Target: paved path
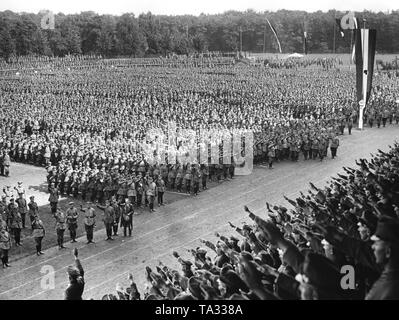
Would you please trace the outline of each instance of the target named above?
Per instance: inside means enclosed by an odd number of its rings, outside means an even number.
[[[62,299],[64,291],[68,284],[68,279],[65,268],[74,261],[71,252],[74,246],[79,247],[80,257],[85,270],[86,285],[84,299],[99,299],[106,293],[115,292],[115,287],[118,282],[124,286],[128,285],[127,276],[128,272],[132,272],[140,289],[143,289],[145,281],[144,274],[145,266],[155,267],[159,261],[180,270],[178,263],[171,253],[176,251],[186,258],[190,257],[187,249],[199,246],[199,238],[215,240],[214,232],[231,233],[227,221],[239,224],[248,219],[242,208],[247,204],[251,210],[260,215],[265,214],[265,201],[275,204],[284,204],[283,194],[294,198],[302,190],[307,191],[309,181],[321,186],[345,166],[355,166],[354,161],[361,157],[369,158],[371,153],[376,152],[378,148],[388,151],[388,145],[399,139],[399,126],[392,126],[382,129],[367,129],[362,132],[354,131],[351,137],[346,135],[341,138],[341,145],[338,151],[338,158],[325,161],[300,161],[296,163],[287,162],[276,164],[274,171],[258,166],[251,175],[240,177],[202,193],[197,198],[187,198],[170,204],[152,214],[134,216],[134,236],[130,238],[117,237],[115,241],[107,242],[101,240],[92,245],[86,245],[85,238],[79,238],[77,244],[68,246],[68,250],[48,249],[42,257],[30,256],[13,262],[11,268],[0,270],[0,299]],[[41,285],[43,267],[50,266],[55,272],[55,288],[46,290]],[[104,230],[98,230],[95,235],[95,239],[105,239]]]

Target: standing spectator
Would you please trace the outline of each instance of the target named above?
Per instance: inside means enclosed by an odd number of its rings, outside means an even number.
[[[332,158],[333,160],[336,157],[337,153],[337,149],[339,145],[339,138],[336,136],[332,138],[330,149],[331,150]]]
[[[50,193],[49,200],[52,214],[54,215],[57,211],[57,207],[59,198],[59,193],[58,188],[55,187],[54,183],[52,183],[50,189]]]
[[[0,242],[1,256],[2,264],[3,268],[10,267],[9,262],[8,264],[9,257],[8,253],[11,248],[11,239],[10,235],[6,229],[7,228],[0,228]]]
[[[57,239],[57,243],[59,247],[59,249],[63,249],[65,248],[63,244],[64,242],[64,234],[66,227],[66,216],[64,212],[63,212],[59,209],[57,209],[57,211],[54,215],[54,216],[56,220],[56,227]]]
[[[44,253],[41,251],[42,247],[42,241],[45,235],[45,231],[43,222],[42,222],[38,216],[35,216],[35,219],[32,224],[32,231],[33,229],[32,235],[34,238],[36,245],[36,251],[37,255],[40,255]]]
[[[10,203],[8,206],[9,218],[10,223],[10,227],[14,236],[16,246],[22,246],[21,241],[22,217],[21,219],[21,217],[18,206],[14,203],[14,198],[11,198]]]
[[[89,205],[87,209],[83,209],[81,204],[81,208],[80,209],[83,213],[84,211],[84,222],[87,240],[87,244],[94,243],[93,238],[93,233],[95,226],[95,218],[96,216],[94,208],[93,208]]]
[[[8,177],[10,173],[10,166],[11,162],[10,157],[8,153],[8,150],[6,149],[3,156],[2,163],[3,161],[4,172],[4,176]]]
[[[106,233],[107,237],[106,240],[113,240],[112,235],[112,227],[114,223],[115,219],[115,215],[114,208],[110,205],[110,201],[106,199],[105,204],[105,206],[97,205],[98,208],[104,211],[103,215],[103,219],[102,219],[105,225]]]
[[[127,236],[127,229],[129,232],[129,236],[130,238],[132,234],[133,224],[133,220],[134,208],[133,206],[127,198],[126,205],[122,207],[121,222],[121,227],[123,227],[124,238],[125,237]]]
[[[30,202],[28,203],[29,211],[29,216],[31,224],[31,227],[36,217],[37,216],[39,215],[39,211],[37,203],[35,201],[35,197],[33,196],[30,197]]]
[[[78,227],[78,220],[77,222],[78,216],[78,212],[76,208],[75,209],[74,204],[75,203],[71,202],[69,203],[69,207],[66,212],[66,220],[69,231],[70,231],[71,243],[77,242],[76,239],[76,231]]]
[[[24,230],[25,226],[25,222],[26,214],[28,210],[27,209],[27,203],[24,197],[24,193],[19,193],[19,197],[16,201],[18,205],[18,209],[22,220],[22,227]]]
[[[163,176],[159,176],[157,181],[158,199],[158,204],[159,206],[164,205],[163,200],[163,198],[165,190],[165,182],[162,177]],[[199,185],[199,182],[198,183]]]

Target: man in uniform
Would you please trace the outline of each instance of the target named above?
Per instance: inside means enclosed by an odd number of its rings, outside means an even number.
[[[59,209],[58,208],[55,214],[54,213],[54,217],[56,220],[56,224],[57,242],[59,249],[61,249],[65,248],[63,244],[64,242],[64,234],[66,227],[66,216],[64,212],[63,212]]]
[[[159,176],[157,181],[158,199],[158,204],[159,206],[164,205],[163,202],[163,198],[166,187],[165,189],[165,182],[162,177],[163,176]]]
[[[306,137],[305,137],[302,144],[302,150],[304,155],[304,159],[307,160],[308,160],[309,155],[311,146],[309,139]],[[311,159],[311,154],[310,157]]]
[[[78,212],[76,208],[75,209],[74,204],[75,203],[71,202],[69,203],[69,207],[66,212],[66,216],[68,228],[70,232],[71,242],[72,243],[77,242],[76,239],[76,230],[78,226],[78,220],[77,222],[78,216]]]
[[[34,196],[31,196],[30,198],[30,202],[28,203],[29,211],[29,216],[31,224],[31,226],[34,221],[36,216],[38,216],[39,211],[38,210],[38,206],[36,202],[33,200],[35,200]]]
[[[129,231],[129,237],[131,237],[133,225],[133,220],[134,208],[129,199],[128,200],[127,198],[126,203],[123,207],[122,205],[121,214],[121,222],[120,226],[123,227],[124,238],[125,237],[127,236],[127,228]]]
[[[8,206],[8,211],[10,227],[14,236],[16,246],[22,246],[21,241],[20,243],[21,238],[22,220],[19,210],[17,206],[14,201],[14,198],[11,198],[10,203]]]
[[[19,197],[21,194],[22,196],[25,200],[25,190],[23,186],[23,183],[20,181],[19,180],[17,187],[14,187],[14,188],[17,192]]]
[[[154,206],[156,191],[156,185],[152,178],[149,181],[149,183],[146,195],[148,200],[150,212],[155,212]]]
[[[57,208],[59,197],[59,192],[57,188],[55,187],[54,183],[52,183],[50,189],[50,193],[49,200],[52,214],[54,214],[57,212]]]
[[[8,253],[11,248],[11,238],[9,233],[6,228],[0,228],[0,249],[2,264],[3,268],[10,267],[9,263],[8,262],[8,257],[9,259]]]
[[[8,177],[9,176],[11,160],[7,149],[6,149],[4,153],[3,159],[4,175],[4,176]]]
[[[0,176],[4,176],[4,153],[0,148]]]
[[[332,158],[333,159],[335,158],[337,153],[337,149],[339,145],[339,138],[336,136],[332,138],[330,149],[331,150]]]
[[[194,195],[198,195],[199,189],[199,183],[201,176],[202,175],[200,174],[199,167],[194,169],[193,175]]]
[[[349,135],[351,135],[351,133],[353,125],[354,122],[353,117],[351,114],[348,118],[347,122],[348,130]]]
[[[209,165],[205,164],[201,166],[203,166],[203,168],[201,173],[202,181],[202,188],[203,190],[207,189],[207,180],[209,175],[209,171],[208,166]]]
[[[24,197],[24,193],[19,193],[19,197],[16,201],[18,205],[18,209],[22,220],[22,227],[24,230],[25,226],[25,219],[27,211],[27,203]]]
[[[118,236],[118,228],[121,215],[121,203],[117,203],[119,202],[117,200],[113,200],[115,201],[112,201],[112,206],[114,209],[114,215],[113,232],[113,236]]]
[[[272,167],[275,156],[275,148],[274,144],[270,144],[268,147],[268,151],[267,155],[268,159],[269,169],[270,169],[274,168]]]
[[[81,204],[80,209],[83,213],[84,211],[84,222],[87,240],[87,244],[94,243],[93,238],[93,233],[95,225],[95,218],[96,216],[94,208],[92,208],[89,204],[88,208],[84,209],[83,209]]]
[[[112,235],[112,227],[115,219],[114,218],[115,214],[114,209],[111,205],[109,200],[106,200],[105,202],[105,206],[97,205],[98,208],[104,211],[103,215],[103,219],[102,219],[105,225],[107,237],[106,240],[113,240]]]

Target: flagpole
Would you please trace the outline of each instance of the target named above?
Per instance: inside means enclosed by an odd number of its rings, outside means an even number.
[[[333,44],[333,53],[335,54],[336,38],[336,19],[335,21],[336,17],[336,13],[334,13],[334,29]]]
[[[362,75],[363,79],[362,83],[363,95],[363,101],[360,105],[359,112],[359,129],[363,131],[363,116],[364,110],[366,106],[367,90],[367,76],[368,70],[367,72],[368,66],[368,53],[365,53],[365,45],[367,40],[368,42],[368,35],[366,40],[366,21],[367,20],[363,19],[363,28],[361,34],[362,35],[363,33],[363,37],[361,37],[362,41],[362,45],[363,67],[363,73]]]

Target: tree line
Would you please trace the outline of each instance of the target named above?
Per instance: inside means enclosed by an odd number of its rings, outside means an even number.
[[[267,18],[276,30],[283,52],[304,52],[304,30],[308,34],[307,41],[308,53],[350,52],[351,42],[351,30],[345,30],[342,38],[335,20],[339,19],[346,13],[333,10],[326,12],[312,12],[283,10],[259,13],[252,10],[248,10],[244,12],[230,11],[220,14],[194,16],[190,15],[169,16],[144,13],[137,16],[128,12],[120,16],[110,15],[99,15],[92,11],[66,15],[61,13],[54,15],[54,29],[44,29],[41,24],[44,13],[15,13],[11,11],[0,12],[0,57],[6,58],[30,55],[63,56],[70,54],[94,54],[106,57],[131,56],[140,57],[144,56],[176,54],[187,54],[210,51],[233,51],[240,50],[254,52],[278,52],[278,46],[274,35],[266,20]],[[388,13],[377,13],[366,11],[354,14],[358,17],[367,21],[367,27],[377,29],[377,52],[382,53],[394,53],[399,51],[399,10]]]

